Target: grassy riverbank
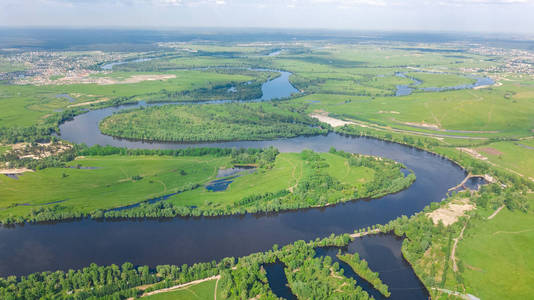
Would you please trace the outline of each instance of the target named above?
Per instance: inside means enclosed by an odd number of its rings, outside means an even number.
[[[17,218],[21,217],[25,219],[39,210],[50,208],[66,212],[90,213],[98,209],[106,209],[128,205],[188,188],[195,185],[201,184],[214,177],[218,169],[225,166],[230,166],[230,158],[209,156],[189,157],[141,156],[137,157],[125,156],[89,156],[68,163],[69,168],[51,168],[22,174],[15,179],[0,175],[0,217],[4,219],[10,217]]]
[[[92,148],[84,152],[99,154],[81,157],[68,163],[65,168],[52,167],[18,175],[18,179],[0,176],[0,218],[5,222],[19,222],[25,220],[47,220],[90,215],[97,217],[168,217],[168,205],[173,206],[175,214],[195,214],[216,215],[325,205],[358,198],[376,197],[405,188],[416,178],[412,175],[405,178],[400,171],[401,165],[395,162],[372,157],[356,156],[339,152],[317,154],[310,151],[278,154],[276,149],[248,151],[225,150],[227,154],[188,156],[168,156],[149,151],[144,156],[142,151],[137,155],[104,155],[108,148]],[[209,191],[205,186],[216,177],[220,169],[229,168],[235,164],[251,164],[257,167],[256,171],[239,173],[236,179],[233,174],[221,178],[233,181],[226,190],[218,192]],[[160,203],[118,211],[111,211],[104,214],[105,210],[129,205],[177,192],[182,192]]]
[[[402,165],[392,161],[331,151],[333,153],[315,153],[307,150],[301,153],[279,153],[272,164],[235,178],[230,178],[231,182],[225,190],[215,192],[201,187],[175,195],[160,203],[121,211],[106,212],[105,217],[170,217],[178,215],[218,215],[266,212],[311,207],[320,207],[360,198],[374,198],[399,191],[409,186],[415,179],[415,175],[411,174],[406,177],[400,171]]]

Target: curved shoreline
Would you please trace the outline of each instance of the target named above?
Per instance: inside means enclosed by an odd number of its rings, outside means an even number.
[[[110,145],[122,147],[152,149],[170,149],[194,147],[252,147],[259,148],[275,146],[282,152],[297,152],[307,148],[319,152],[327,152],[331,146],[343,151],[385,157],[403,163],[417,175],[417,180],[405,190],[369,201],[350,201],[327,207],[302,209],[261,214],[213,217],[177,217],[169,219],[140,220],[85,220],[50,222],[46,224],[29,224],[7,228],[0,227],[0,258],[0,275],[17,275],[49,270],[82,268],[94,262],[100,265],[118,264],[128,261],[138,265],[179,264],[214,260],[230,256],[237,257],[269,249],[275,244],[283,245],[299,240],[309,240],[335,233],[352,232],[356,229],[388,222],[402,215],[411,215],[420,211],[431,202],[441,201],[446,195],[448,188],[455,185],[465,177],[466,171],[456,163],[439,155],[413,147],[369,137],[348,137],[333,133],[322,136],[299,137],[266,141],[241,141],[237,142],[182,144],[170,143],[141,143],[114,139],[94,132],[100,119],[124,107],[133,107],[125,105],[94,110],[77,116],[61,125],[62,137],[75,143]],[[158,245],[156,252],[153,245]]]

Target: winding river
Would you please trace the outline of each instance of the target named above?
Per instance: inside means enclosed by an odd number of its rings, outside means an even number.
[[[430,153],[402,145],[364,137],[347,137],[333,133],[323,136],[300,137],[267,141],[253,141],[189,144],[167,143],[153,143],[118,139],[101,134],[97,127],[99,121],[117,111],[142,104],[97,109],[78,116],[60,126],[61,138],[75,143],[98,144],[134,148],[234,147],[262,147],[273,146],[284,152],[294,152],[309,149],[316,151],[328,151],[330,147],[352,152],[386,157],[403,163],[417,174],[417,181],[407,190],[373,200],[359,200],[324,208],[317,208],[268,214],[214,217],[179,217],[170,219],[146,220],[97,221],[89,219],[25,225],[10,227],[0,227],[0,276],[18,275],[47,270],[83,268],[93,262],[101,265],[120,264],[126,261],[141,265],[180,264],[214,260],[229,256],[237,257],[272,248],[273,244],[284,245],[300,239],[309,240],[335,233],[352,232],[356,229],[380,223],[385,223],[402,215],[411,215],[422,210],[429,203],[442,200],[450,187],[457,185],[466,175],[462,168],[448,160]],[[407,265],[400,254],[400,242],[391,236],[358,238],[353,246],[365,252],[366,259],[381,262],[380,268],[392,268],[400,264]],[[282,72],[282,76],[264,83],[262,100],[286,97],[297,91],[288,81],[290,73]],[[411,270],[389,278],[385,283],[401,288],[407,275],[414,282],[419,282]],[[424,288],[419,284],[417,293],[411,294],[410,299],[426,299]]]

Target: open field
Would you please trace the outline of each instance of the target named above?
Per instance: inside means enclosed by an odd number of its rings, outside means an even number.
[[[144,157],[116,156],[109,156],[101,157],[95,157],[80,158],[68,164],[74,168],[49,168],[35,172],[25,173],[14,179],[0,174],[0,216],[24,216],[29,214],[35,209],[58,205],[64,210],[68,211],[91,212],[98,209],[108,209],[135,203],[174,192],[194,184],[200,184],[215,176],[219,168],[229,164],[229,157],[219,158],[210,156],[200,157],[174,157],[148,156]],[[80,165],[80,169],[75,168]]]
[[[471,136],[525,136],[530,135],[533,128],[534,105],[533,98],[524,97],[522,93],[531,93],[527,88],[517,88],[517,93],[510,99],[505,98],[508,89],[516,88],[504,85],[500,87],[491,89],[450,91],[435,93],[418,93],[403,97],[385,97],[372,99],[359,97],[350,97],[339,95],[313,94],[296,100],[310,104],[309,111],[320,109],[350,119],[365,121],[414,131],[431,132],[450,135]],[[442,130],[453,130],[448,132]]]
[[[491,162],[500,167],[507,169],[512,170],[532,179],[534,179],[534,140],[521,140],[517,141],[492,143],[484,146],[475,148],[476,151],[487,158]]]
[[[157,294],[149,296],[143,297],[141,298],[148,300],[205,300],[214,298],[216,280],[210,280],[212,281],[207,281],[180,289],[173,291],[162,293]]]
[[[0,91],[0,118],[1,126],[9,127],[14,126],[24,127],[41,123],[43,119],[59,110],[64,110],[70,107],[94,104],[98,103],[103,104],[114,99],[129,98],[133,101],[148,100],[169,100],[168,96],[160,93],[163,90],[173,93],[178,93],[183,99],[190,100],[189,96],[181,94],[184,92],[205,89],[204,96],[207,100],[213,97],[206,93],[214,87],[238,84],[255,80],[255,76],[204,71],[172,71],[164,74],[173,77],[162,80],[155,80],[124,84],[120,83],[103,85],[95,84],[76,84],[39,86],[27,85],[4,85]],[[64,97],[57,97],[63,94],[69,95],[75,101],[70,101]],[[232,92],[225,95],[217,95],[218,98],[232,97]],[[128,79],[138,73],[130,73]],[[260,72],[257,76],[266,76]],[[145,76],[146,72],[139,75]],[[259,81],[263,82],[264,78]]]
[[[248,196],[289,189],[295,189],[300,181],[304,178],[311,175],[315,172],[310,163],[303,159],[301,154],[295,153],[281,153],[276,160],[274,166],[271,170],[260,170],[251,174],[236,178],[226,191],[212,192],[205,189],[198,189],[180,194],[172,197],[169,201],[177,205],[183,205],[190,206],[192,205],[201,206],[213,204],[215,208],[220,205],[233,204],[239,200]],[[373,179],[375,171],[369,168],[363,167],[351,167],[343,157],[327,153],[321,153],[320,155],[328,166],[325,172],[345,184],[358,189]],[[338,191],[330,191],[327,196],[329,201],[333,201],[344,195]]]
[[[497,216],[490,220],[479,220],[473,221],[466,231],[464,239],[458,245],[458,257],[463,266],[463,274],[466,292],[477,296],[482,299],[525,299],[534,294],[534,288],[531,284],[534,280],[534,252],[529,250],[534,243],[534,211],[526,213],[504,209]],[[534,198],[531,193],[530,198],[531,207],[534,205]]]
[[[444,87],[453,87],[455,86],[473,84],[477,80],[463,76],[452,74],[429,73],[417,72],[409,72],[404,74],[408,76],[416,79],[423,82],[416,87],[420,88],[435,87],[439,88]]]

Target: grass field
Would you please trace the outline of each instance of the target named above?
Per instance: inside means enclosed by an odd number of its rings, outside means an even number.
[[[360,197],[373,197],[377,192],[381,195],[399,190],[399,181],[406,180],[400,170],[400,165],[391,161],[377,160],[373,158],[361,158],[373,166],[353,165],[346,157],[331,153],[322,153],[305,152],[301,153],[279,153],[273,164],[257,168],[251,172],[242,172],[238,178],[233,178],[226,190],[216,192],[208,190],[206,186],[211,180],[215,179],[219,169],[231,167],[232,156],[216,157],[212,156],[186,157],[151,156],[118,156],[120,155],[82,157],[67,164],[73,168],[50,168],[22,174],[16,179],[0,175],[0,218],[30,217],[35,209],[49,207],[60,212],[76,212],[90,214],[98,210],[104,210],[133,204],[179,191],[185,191],[162,201],[171,203],[178,207],[197,207],[203,211],[234,213],[236,209],[259,205],[275,205],[279,199],[288,203],[307,207],[311,205],[321,205],[354,199]],[[285,191],[284,195],[273,198],[263,198],[249,202],[239,202],[250,196],[258,196]],[[373,181],[377,173],[386,176],[393,182]],[[301,184],[309,188],[303,190]],[[312,153],[312,161],[308,153]]]
[[[214,297],[216,282],[218,280],[210,280],[194,285],[190,286],[174,291],[162,293],[141,298],[148,300],[202,300],[213,299]]]
[[[247,196],[282,190],[295,187],[300,180],[314,171],[311,167],[302,157],[299,153],[280,153],[276,160],[274,166],[271,170],[260,170],[251,174],[239,177],[234,180],[225,191],[213,192],[201,188],[190,191],[171,197],[169,201],[180,206],[202,206],[211,205],[215,208],[219,206],[229,205]],[[374,170],[364,167],[350,167],[347,163],[345,158],[329,153],[321,153],[320,155],[329,165],[327,171],[328,174],[344,183],[357,186],[361,186],[372,179],[374,175]],[[341,195],[334,193],[327,195],[331,198],[339,197]]]
[[[489,159],[489,161],[498,166],[509,169],[531,178],[534,178],[534,140],[520,140],[522,141],[492,143],[481,147],[475,148],[477,151]]]
[[[142,156],[138,157],[122,156],[110,156],[81,158],[68,164],[72,166],[93,167],[97,169],[55,168],[48,168],[40,171],[23,173],[17,180],[0,174],[0,216],[17,215],[28,215],[32,209],[45,206],[49,202],[64,201],[58,204],[66,209],[84,212],[91,212],[97,209],[106,209],[128,205],[159,196],[171,193],[195,183],[200,184],[215,176],[219,168],[229,165],[230,157],[216,158],[211,156],[191,157]],[[181,170],[186,171],[185,175],[180,174]],[[143,179],[135,179],[138,175]]]
[[[89,104],[95,101],[106,101],[119,97],[128,97],[158,93],[162,90],[167,90],[173,92],[179,92],[198,89],[222,84],[247,82],[256,78],[251,75],[229,74],[205,71],[185,71],[158,73],[177,76],[174,78],[163,80],[145,81],[128,84],[111,84],[107,85],[89,84],[49,85],[42,86],[24,85],[4,85],[0,91],[0,126],[27,126],[38,124],[46,117],[57,111],[66,109],[73,105]],[[57,94],[68,94],[77,101],[71,102],[64,98],[58,98]],[[120,73],[116,76],[130,76],[147,74],[134,72],[127,75]],[[136,100],[148,100],[142,97]]]
[[[465,233],[464,239],[459,243],[458,256],[465,269],[463,273],[466,292],[474,295],[482,299],[529,299],[534,293],[534,252],[532,248],[534,241],[534,212],[524,213],[504,209],[494,218],[490,220],[476,221]],[[534,196],[530,193],[530,204],[534,206]]]
[[[408,76],[423,82],[417,86],[418,88],[435,87],[439,88],[444,87],[452,87],[462,85],[472,84],[476,82],[476,80],[471,78],[454,74],[427,73],[419,72],[410,72],[405,74]]]
[[[416,93],[412,95],[403,97],[377,97],[373,99],[365,97],[325,94],[315,94],[302,97],[297,100],[310,103],[309,111],[320,109],[354,119],[401,128],[407,128],[411,130],[419,130],[421,129],[410,125],[427,124],[442,129],[474,132],[452,132],[436,131],[436,133],[456,135],[524,136],[531,135],[531,131],[534,127],[534,99],[526,96],[532,93],[529,89],[522,87],[503,86],[497,88],[489,89],[452,91],[433,93]],[[508,99],[510,89],[516,90],[516,94]]]

